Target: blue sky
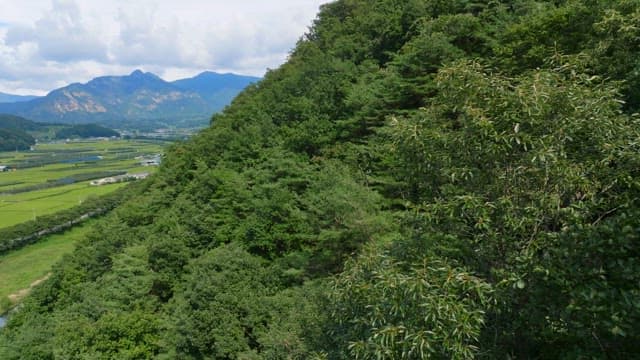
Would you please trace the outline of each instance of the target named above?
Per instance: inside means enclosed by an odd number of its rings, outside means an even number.
[[[85,82],[97,76],[127,74],[136,69],[153,72],[168,80],[192,76],[204,70],[262,76],[267,68],[275,68],[285,61],[288,53],[313,22],[321,4],[329,2],[324,0],[129,0],[0,0],[0,92],[42,95],[53,89],[75,82]]]

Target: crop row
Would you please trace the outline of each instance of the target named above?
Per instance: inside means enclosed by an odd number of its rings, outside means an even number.
[[[124,188],[99,197],[91,197],[78,206],[52,214],[37,217],[37,219],[0,229],[0,255],[20,248],[35,242],[43,236],[62,231],[67,229],[91,217],[106,213],[115,207],[127,198],[128,190]]]
[[[100,172],[96,172],[80,174],[76,174],[62,178],[53,180],[49,180],[46,182],[15,188],[0,192],[0,195],[9,195],[41,190],[73,184],[79,182],[126,174],[126,171],[102,171]]]

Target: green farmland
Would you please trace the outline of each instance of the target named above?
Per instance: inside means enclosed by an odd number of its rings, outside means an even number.
[[[0,165],[7,167],[8,171],[0,172],[0,229],[23,223],[32,220],[38,221],[39,217],[52,214],[75,207],[90,197],[110,194],[128,183],[117,183],[98,186],[90,185],[91,180],[128,173],[154,172],[158,167],[140,165],[141,161],[161,154],[166,142],[143,140],[101,140],[63,143],[40,144],[30,151],[16,152],[0,152]],[[33,286],[46,277],[54,264],[73,250],[77,241],[86,235],[93,226],[93,221],[88,221],[61,233],[45,236],[35,243],[0,256],[0,314],[11,308],[23,298]]]
[[[47,236],[37,243],[15,251],[0,257],[0,315],[16,303],[32,284],[46,276],[54,264],[60,260],[64,255],[72,251],[75,245],[92,227],[92,222],[90,221],[82,225],[63,233]]]
[[[140,140],[101,140],[97,141],[82,141],[65,143],[39,144],[33,151],[0,153],[0,165],[10,167],[10,171],[0,172],[0,228],[13,225],[70,208],[82,202],[91,196],[107,194],[125,185],[123,183],[98,186],[90,186],[90,180],[126,173],[154,172],[156,168],[152,166],[146,167],[140,166],[141,158],[146,158],[162,152],[163,142]]]
[[[96,187],[91,186],[86,183],[80,183],[67,186],[59,187],[13,195],[0,196],[0,227],[4,227],[14,225],[28,220],[37,219],[37,216],[50,214],[70,208],[80,203],[90,196],[95,195],[104,195],[126,185],[125,183],[113,184]]]

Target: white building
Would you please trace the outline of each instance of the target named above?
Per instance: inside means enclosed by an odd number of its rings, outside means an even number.
[[[90,182],[90,185],[95,186],[99,186],[116,183],[128,181],[141,180],[147,178],[150,174],[146,172],[142,173],[119,175],[117,176],[104,178],[96,180]]]

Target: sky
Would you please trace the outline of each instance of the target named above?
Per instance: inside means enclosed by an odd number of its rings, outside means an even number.
[[[329,0],[4,0],[0,0],[0,92],[23,95],[44,95],[54,89],[76,82],[84,83],[97,76],[129,74],[136,69],[152,72],[168,81],[193,76],[205,70],[260,76],[286,61],[287,55],[312,24],[321,5]]]

